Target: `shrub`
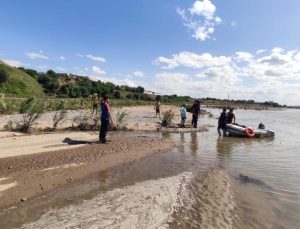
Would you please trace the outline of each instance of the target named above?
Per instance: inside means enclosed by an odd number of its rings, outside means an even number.
[[[82,130],[86,130],[90,128],[89,120],[93,119],[89,116],[85,114],[80,114],[80,115],[73,118],[73,125],[76,124],[79,129]]]
[[[174,112],[173,111],[169,109],[170,110],[168,110],[164,112],[163,111],[162,126],[167,127],[171,125],[173,120],[175,116]]]
[[[0,84],[5,83],[7,80],[9,76],[7,72],[2,69],[0,69]]]
[[[20,128],[20,130],[24,132],[28,132],[28,131],[33,124],[39,119],[44,109],[44,105],[40,102],[36,101],[35,100],[34,98],[30,98],[26,100],[21,104],[20,113],[23,113],[23,119]]]
[[[116,122],[117,128],[121,128],[125,126],[125,122],[126,122],[128,117],[128,113],[125,112],[127,111],[121,111],[123,112],[118,111],[118,113],[116,115]]]
[[[120,91],[115,91],[114,93],[114,97],[117,99],[121,99],[121,95]]]
[[[56,112],[53,118],[53,126],[54,130],[57,128],[58,124],[64,121],[66,117],[67,113],[67,111],[65,110],[59,110],[61,111],[56,111]]]

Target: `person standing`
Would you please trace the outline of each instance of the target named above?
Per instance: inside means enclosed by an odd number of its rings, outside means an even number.
[[[157,100],[155,104],[155,107],[154,108],[156,112],[156,119],[157,117],[158,115],[160,119],[160,107],[161,105],[159,100]]]
[[[199,99],[196,99],[192,107],[192,125],[195,129],[196,127],[197,129],[198,119],[200,115],[200,103]]]
[[[98,108],[98,101],[99,103],[98,94],[96,93],[94,94],[93,94],[91,103],[92,107],[92,117],[95,113],[95,116],[97,116]]]
[[[108,127],[108,125],[112,123],[112,121],[110,109],[109,100],[107,96],[104,96],[101,102],[101,124],[99,136],[99,142],[103,144],[106,143],[106,135]]]
[[[185,121],[187,117],[187,115],[186,104],[183,104],[180,109],[181,117],[181,127],[185,127]]]
[[[218,122],[218,130],[217,128],[219,136],[221,136],[221,134],[220,130],[222,129],[223,132],[223,136],[226,136],[226,128],[227,116],[226,109],[224,106],[223,111],[220,116]]]
[[[236,122],[236,118],[234,113],[233,112],[233,108],[230,108],[228,114],[227,115],[227,119],[226,123],[228,124],[232,124]]]

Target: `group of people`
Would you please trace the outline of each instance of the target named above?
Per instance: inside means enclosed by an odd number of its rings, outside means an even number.
[[[191,109],[192,117],[192,123],[191,123],[194,128],[197,128],[198,126],[198,119],[200,115],[200,100],[198,99],[196,99],[193,104]],[[186,127],[186,124],[185,124],[187,117],[187,104],[182,104],[181,109],[180,107],[181,121],[181,127]],[[154,109],[156,112],[156,118],[159,117],[160,119],[160,108],[161,104],[159,100],[158,99],[155,103],[155,105]]]
[[[236,122],[236,118],[234,113],[233,112],[233,108],[230,108],[228,113],[227,111],[226,113],[227,109],[225,108],[223,108],[223,110],[219,118],[218,123],[218,128],[217,128],[219,136],[221,136],[221,129],[223,132],[223,136],[226,136],[226,124],[231,124]]]
[[[100,101],[101,110],[101,114],[100,118],[101,122],[101,126],[99,134],[99,143],[106,143],[106,135],[109,124],[112,124],[112,120],[110,108],[110,102],[108,96],[103,96]],[[228,110],[224,107],[223,110],[218,120],[218,126],[217,131],[218,129],[219,136],[221,136],[221,129],[223,132],[223,136],[226,136],[226,124],[235,123],[236,119],[232,108],[229,109],[229,112],[225,112]],[[192,123],[191,123],[194,128],[197,128],[198,124],[198,119],[200,115],[200,100],[196,99],[193,104],[191,109],[192,117]],[[181,127],[186,127],[185,123],[187,118],[187,104],[182,104],[180,109],[181,117]],[[92,104],[92,114],[97,116],[99,100],[97,92],[92,97],[91,106]],[[156,101],[154,108],[156,112],[156,117],[159,116],[160,118],[160,108],[161,104],[160,101]]]
[[[197,128],[198,126],[198,119],[200,115],[200,100],[198,99],[196,99],[193,104],[191,109],[192,117],[192,123],[191,123],[194,128]],[[185,123],[187,118],[187,104],[182,104],[181,109],[180,107],[181,119],[181,127],[186,127]]]
[[[99,135],[99,141],[101,144],[105,144],[106,142],[106,135],[108,128],[109,125],[112,124],[112,120],[110,108],[110,102],[108,97],[107,96],[103,96],[100,101],[101,111],[101,115],[100,119],[101,121],[101,125]],[[96,92],[92,97],[92,115],[97,115],[99,100],[98,95]]]

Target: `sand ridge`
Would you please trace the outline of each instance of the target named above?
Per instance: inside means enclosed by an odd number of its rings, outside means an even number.
[[[107,144],[99,144],[93,143],[75,148],[58,150],[50,152],[25,155],[14,157],[9,157],[0,159],[0,177],[10,177],[10,182],[17,182],[17,185],[2,192],[2,197],[0,200],[0,208],[11,206],[13,204],[18,204],[22,198],[29,199],[47,192],[74,181],[82,179],[93,173],[127,162],[133,161],[154,153],[161,152],[176,145],[173,141],[156,138],[146,137],[122,137],[112,136],[111,141]]]

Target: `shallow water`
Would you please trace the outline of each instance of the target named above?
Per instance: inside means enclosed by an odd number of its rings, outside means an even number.
[[[93,198],[68,206],[58,209],[54,209],[46,213],[37,221],[24,225],[24,228],[162,228],[170,227],[175,228],[233,228],[297,228],[300,224],[300,157],[299,120],[300,110],[256,111],[236,110],[237,123],[256,127],[259,122],[263,122],[267,129],[273,129],[276,134],[275,138],[263,139],[219,138],[214,126],[208,133],[196,133],[152,135],[159,137],[170,138],[182,141],[183,146],[165,153],[154,155],[132,164],[113,169],[107,172],[103,181],[107,187],[98,192]],[[216,125],[217,119],[205,117],[201,119],[202,123]],[[203,176],[207,168],[219,168],[225,173],[216,172]],[[241,173],[250,179],[245,182],[240,178]],[[219,110],[211,110],[216,118],[219,114]],[[226,184],[229,178],[231,186]]]

